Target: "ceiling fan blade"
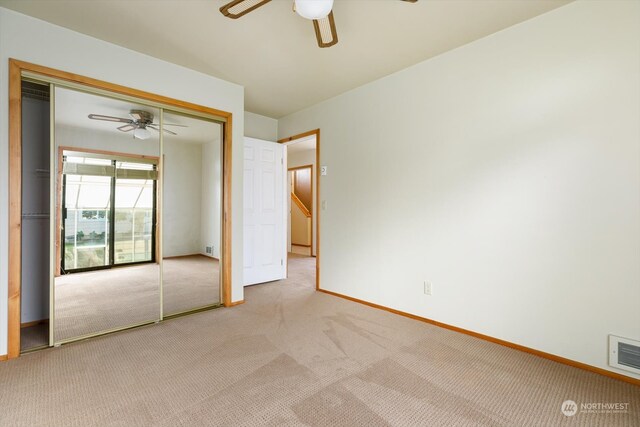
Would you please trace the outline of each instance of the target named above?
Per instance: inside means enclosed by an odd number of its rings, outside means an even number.
[[[252,11],[270,2],[272,0],[234,0],[220,8],[220,12],[224,15],[229,18],[235,19],[239,18]]]
[[[136,129],[136,126],[132,124],[127,124],[116,128],[119,130],[123,132],[128,132],[133,130]]]
[[[185,125],[177,124],[168,123],[164,123],[164,126],[169,126],[182,127],[186,128],[189,126]],[[157,127],[160,125],[157,123],[153,123],[150,125]]]
[[[89,119],[107,121],[114,122],[118,122],[130,124],[133,123],[133,120],[129,119],[103,115],[95,114],[89,114],[88,117]]]
[[[318,20],[313,20],[313,23],[318,44],[319,48],[324,48],[332,46],[338,43],[338,39],[333,13],[333,11],[331,11],[328,16],[322,19]]]
[[[401,0],[403,1],[412,3],[416,3],[418,1],[416,0]]]
[[[156,127],[152,125],[147,125],[146,127],[154,130],[159,132],[159,128]],[[177,136],[178,134],[169,130],[165,129],[163,129],[164,132],[172,135],[176,135]]]

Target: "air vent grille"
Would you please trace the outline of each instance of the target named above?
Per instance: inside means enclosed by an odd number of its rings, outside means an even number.
[[[636,374],[640,374],[640,341],[637,341],[626,338],[610,335],[609,338],[609,364],[614,367],[636,373]]]
[[[618,363],[627,366],[640,370],[640,346],[636,346],[620,342],[618,344]]]

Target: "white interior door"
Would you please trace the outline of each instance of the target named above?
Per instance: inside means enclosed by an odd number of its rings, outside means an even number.
[[[287,219],[285,191],[286,187],[286,147],[282,144],[245,137],[244,142],[244,275],[244,286],[286,278],[286,223]]]

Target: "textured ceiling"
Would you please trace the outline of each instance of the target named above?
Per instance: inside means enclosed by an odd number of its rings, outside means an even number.
[[[395,0],[335,0],[334,11],[339,40],[337,45],[323,50],[317,47],[312,23],[292,13],[292,0],[275,0],[237,20],[226,18],[218,11],[226,0],[94,0],[90,1],[26,0],[0,0],[0,5],[70,29],[229,81],[243,85],[245,89],[245,107],[249,111],[275,118],[279,118],[439,54],[566,4],[570,0],[419,0],[416,4]]]

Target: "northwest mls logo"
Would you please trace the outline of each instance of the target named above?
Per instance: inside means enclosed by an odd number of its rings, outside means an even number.
[[[567,400],[562,403],[561,408],[562,413],[566,416],[569,417],[573,416],[577,413],[578,409],[577,403],[571,400]]]
[[[567,400],[561,404],[561,411],[565,416],[570,417],[576,415],[578,412],[592,414],[623,414],[628,413],[630,404],[627,402],[595,402],[581,403],[579,406],[575,401]]]

